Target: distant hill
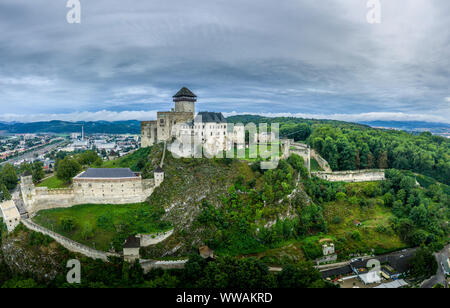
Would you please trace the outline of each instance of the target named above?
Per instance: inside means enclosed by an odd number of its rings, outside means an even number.
[[[433,133],[450,133],[450,124],[442,123],[438,123],[418,121],[364,121],[359,123],[367,125],[374,127],[378,127],[398,129],[408,131],[429,131]]]
[[[135,120],[110,122],[106,121],[92,121],[88,122],[82,121],[77,122],[61,121],[47,121],[27,123],[11,122],[0,122],[0,132],[15,134],[16,133],[66,133],[81,132],[81,126],[84,125],[85,132],[89,134],[98,133],[121,134],[129,133],[134,134],[140,134],[140,121]],[[365,121],[356,123],[365,126],[388,128],[409,131],[409,132],[428,131],[437,134],[450,133],[450,124],[413,121]],[[325,124],[338,125],[353,125],[357,124],[332,120],[321,120],[293,118],[270,118],[252,115],[240,115],[227,118],[228,122],[238,123],[242,123],[246,124],[250,122],[257,123],[284,123],[288,122],[293,123]]]
[[[119,134],[140,134],[140,121],[131,120],[129,121],[122,121],[110,122],[104,121],[86,122],[82,121],[78,122],[58,121],[37,122],[27,123],[0,123],[0,131],[13,134],[22,133],[68,133],[81,132],[82,125],[84,125],[84,131],[88,134],[100,133]]]

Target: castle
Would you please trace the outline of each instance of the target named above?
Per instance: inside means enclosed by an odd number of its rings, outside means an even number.
[[[156,167],[154,174],[154,179],[142,179],[141,175],[133,172],[128,168],[113,168],[109,169],[101,168],[91,168],[81,173],[74,178],[72,186],[68,188],[58,189],[49,189],[46,187],[36,187],[33,183],[31,176],[25,176],[21,178],[20,186],[23,200],[26,211],[32,216],[40,210],[58,208],[70,207],[77,204],[85,204],[89,203],[102,204],[116,204],[139,203],[145,201],[162,182],[164,178],[164,173],[161,167]]]
[[[173,101],[176,106],[169,111],[157,112],[157,120],[141,122],[141,147],[148,147],[161,142],[177,141],[170,145],[169,150],[173,153],[182,156],[188,156],[193,154],[191,146],[193,144],[201,145],[207,154],[214,155],[221,151],[225,151],[231,149],[233,143],[238,145],[243,146],[245,142],[245,134],[243,126],[235,126],[231,129],[222,113],[210,112],[200,112],[195,116],[195,104],[198,98],[192,91],[184,87],[173,96]]]

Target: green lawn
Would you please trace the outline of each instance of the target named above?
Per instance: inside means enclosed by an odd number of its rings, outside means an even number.
[[[44,180],[36,186],[41,187],[49,187],[47,188],[52,189],[65,188],[67,187],[71,184],[66,184],[64,183],[55,176],[53,176]]]
[[[163,209],[153,207],[146,203],[140,203],[138,204],[114,205],[97,205],[91,204],[77,205],[70,208],[54,209],[41,211],[32,219],[37,223],[45,227],[83,244],[100,250],[107,251],[113,246],[119,252],[124,240],[130,235],[138,233],[151,233],[155,232],[166,231],[170,229],[170,225],[159,220],[164,213]]]
[[[272,145],[268,144],[264,152],[262,152],[259,145],[258,144],[256,148],[257,150],[257,156],[256,158],[250,157],[250,148],[245,148],[245,158],[237,157],[238,153],[238,151],[237,147],[235,147],[234,152],[234,157],[239,159],[248,161],[252,162],[260,160],[264,160],[266,159],[262,159],[261,155],[263,155],[266,157],[270,157],[272,154]],[[274,144],[274,145],[279,147],[278,157],[281,157],[282,153],[280,144]]]

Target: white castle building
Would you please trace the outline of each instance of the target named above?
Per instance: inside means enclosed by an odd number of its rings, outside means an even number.
[[[230,127],[222,113],[210,112],[200,112],[195,116],[195,103],[198,97],[191,91],[184,87],[173,96],[173,100],[175,104],[175,108],[170,111],[162,112],[157,112],[157,121],[145,121],[141,123],[141,147],[147,147],[157,143],[166,141],[173,142],[168,149],[174,154],[181,156],[191,156],[195,150],[195,146],[201,146],[206,154],[215,155],[222,151],[230,150],[234,144],[239,146],[243,146],[245,142],[245,135],[244,126],[236,126]]]

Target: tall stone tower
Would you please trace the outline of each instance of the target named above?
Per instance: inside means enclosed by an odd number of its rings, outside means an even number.
[[[195,115],[195,103],[197,99],[197,96],[191,91],[188,88],[184,87],[176,93],[173,97],[173,101],[175,102],[175,112],[191,112]]]

